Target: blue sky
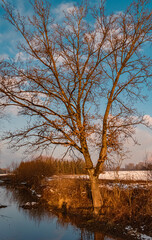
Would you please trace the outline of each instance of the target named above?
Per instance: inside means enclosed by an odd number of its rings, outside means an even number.
[[[0,59],[2,58],[6,59],[10,57],[15,57],[17,53],[17,42],[20,38],[20,36],[13,28],[10,24],[3,19],[3,11],[0,6]],[[140,144],[137,146],[133,146],[130,142],[127,144],[130,150],[130,155],[129,162],[138,162],[143,160],[146,153],[152,153],[152,130],[147,129],[141,126],[140,125],[137,129],[136,137]],[[11,152],[7,150],[7,146],[4,146],[1,142],[0,163],[0,167],[5,167],[14,161],[18,162],[22,160],[23,154],[22,156],[22,151],[16,152]],[[10,109],[9,120],[0,121],[0,134],[2,134],[3,130],[8,129],[15,129],[16,126],[22,126],[25,119],[17,117],[15,109]],[[122,11],[125,7],[133,1],[130,0],[107,0],[106,5],[107,13],[109,14],[113,12]],[[80,1],[74,1],[68,0],[64,1],[60,0],[51,0],[50,2],[55,13],[57,18],[61,17],[59,12],[64,8],[72,6],[73,3],[76,3]],[[138,109],[146,115],[148,115],[150,120],[152,121],[152,91],[148,93],[148,100],[145,105],[145,103],[141,103],[137,104]],[[24,14],[30,14],[31,12],[30,5],[29,7],[28,1],[24,0],[12,0],[13,4]],[[152,47],[148,46],[146,50],[152,56]],[[90,2],[93,7],[96,1],[90,1]],[[150,6],[152,9],[152,2]]]

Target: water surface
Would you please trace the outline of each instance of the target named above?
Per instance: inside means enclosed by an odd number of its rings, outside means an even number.
[[[35,202],[38,200],[36,196],[31,194],[30,192],[25,191],[25,189],[8,189],[4,186],[0,186],[0,205],[7,205],[7,208],[0,208],[0,240],[88,240],[116,240],[116,238],[105,236],[104,234],[97,232],[93,233],[88,231],[85,229],[81,229],[73,225],[67,221],[67,216],[59,218],[50,212],[46,209],[42,207],[38,207],[33,209],[24,209],[20,206],[28,202]]]

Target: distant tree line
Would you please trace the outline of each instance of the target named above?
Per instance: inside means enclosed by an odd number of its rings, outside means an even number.
[[[53,166],[55,169],[55,173],[58,174],[86,174],[87,172],[85,166],[85,162],[81,159],[68,161],[69,160],[64,160],[64,161],[56,159],[52,161]]]
[[[6,170],[5,169],[1,169],[0,167],[0,174],[2,174],[6,173]]]
[[[140,162],[136,164],[132,163],[129,163],[125,165],[125,170],[152,170],[152,162],[148,162],[142,161],[144,162]]]
[[[45,177],[49,177],[53,175],[66,174],[86,174],[85,163],[84,161],[80,159],[76,160],[72,160],[68,161],[69,160],[63,160],[55,159],[51,157],[45,157],[41,156],[43,157],[36,158],[32,160],[24,162],[24,161],[19,164],[13,171],[15,175],[15,178],[18,182],[23,181],[33,183],[35,183]]]

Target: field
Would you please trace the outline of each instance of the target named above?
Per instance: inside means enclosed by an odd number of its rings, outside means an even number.
[[[106,180],[119,180],[136,181],[152,181],[152,171],[117,171],[106,171],[99,175],[99,179]],[[81,178],[88,179],[89,177],[88,175],[80,174],[82,175],[76,174],[78,175],[61,175],[63,179],[64,178]],[[53,177],[54,179],[54,176]]]
[[[125,180],[142,181],[152,180],[152,172],[148,171],[118,171],[120,172],[112,171],[107,171],[102,174],[100,174],[99,178],[102,179],[114,180],[115,179]]]

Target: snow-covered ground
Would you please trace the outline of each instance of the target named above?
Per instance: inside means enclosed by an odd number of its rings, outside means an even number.
[[[119,172],[113,171],[105,171],[104,173],[99,175],[99,178],[102,179],[115,180],[113,179],[128,180],[144,180],[142,181],[152,180],[152,172],[148,171],[117,171]]]
[[[99,175],[99,179],[112,180],[124,180],[143,181],[152,180],[152,171],[120,171],[119,172],[113,171],[105,171],[105,172]],[[57,176],[55,175],[47,179],[49,180],[53,180],[55,178],[82,178],[87,179],[90,177],[87,175],[61,175]]]
[[[4,174],[0,174],[0,178],[2,176],[7,176],[11,174],[6,173]]]
[[[115,172],[117,171],[105,171],[105,172],[99,175],[99,179],[113,180],[117,179],[124,180],[135,180],[133,181],[140,180],[144,181],[151,180],[152,180],[152,171],[121,171]],[[62,175],[62,178],[88,178],[88,176],[86,175]],[[0,174],[0,177],[9,175],[11,174]],[[55,177],[54,175],[53,178]],[[58,177],[57,175],[56,177]]]
[[[127,226],[125,229],[127,230],[128,234],[130,234],[132,236],[136,237],[137,239],[146,240],[152,240],[152,237],[148,236],[148,235],[137,232],[137,229],[133,229],[131,226]],[[144,227],[143,228],[144,230]]]

